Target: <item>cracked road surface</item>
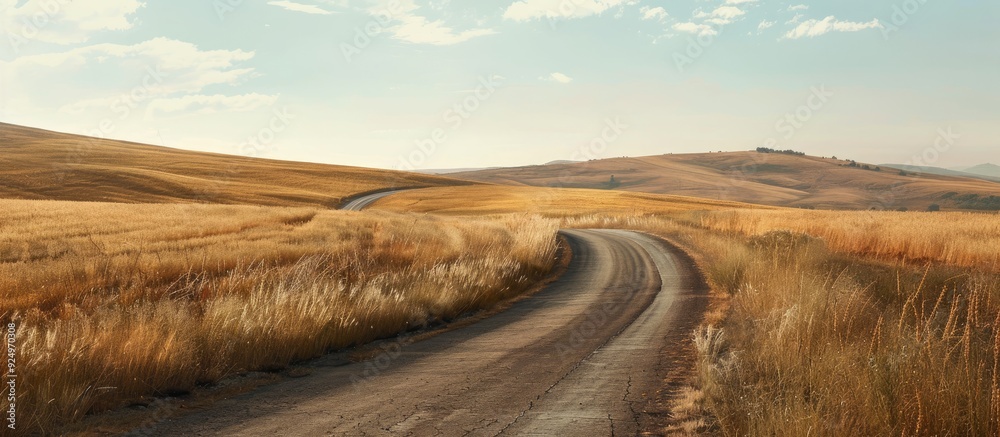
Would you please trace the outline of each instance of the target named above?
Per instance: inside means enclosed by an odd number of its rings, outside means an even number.
[[[514,303],[509,309],[465,327],[409,344],[390,343],[371,360],[343,365],[316,360],[311,376],[283,381],[159,424],[151,430],[153,435],[415,435],[476,436],[521,435],[575,436],[635,435],[645,430],[655,432],[655,413],[647,412],[663,381],[679,322],[701,307],[705,287],[688,258],[677,249],[645,234],[610,230],[563,230],[574,255],[564,275],[537,294]]]

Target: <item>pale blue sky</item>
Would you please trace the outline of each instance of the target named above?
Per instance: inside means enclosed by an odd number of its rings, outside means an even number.
[[[914,155],[930,158],[914,164],[957,166],[1000,161],[1000,2],[993,0],[851,0],[812,2],[769,0],[434,0],[176,0],[168,2],[125,0],[0,0],[0,24],[7,37],[0,40],[0,121],[197,150],[375,167],[438,168],[534,164],[563,159],[751,149],[772,139],[775,146],[878,163],[911,162]]]

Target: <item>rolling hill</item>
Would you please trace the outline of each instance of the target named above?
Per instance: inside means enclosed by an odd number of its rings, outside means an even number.
[[[955,169],[948,169],[939,167],[925,166],[916,166],[901,164],[882,164],[881,166],[899,170],[903,170],[907,172],[915,172],[938,175],[968,178],[981,179],[993,182],[1000,182],[1000,177],[993,177],[983,174],[977,174]]]
[[[964,172],[992,178],[996,178],[1000,179],[1000,166],[993,164],[987,164],[979,165],[965,169]]]
[[[420,187],[462,185],[469,183],[432,175],[352,167],[271,160],[190,151],[119,141],[98,139],[0,123],[0,198],[65,200],[140,203],[166,203],[185,202],[282,206],[312,206],[335,207],[348,197],[360,193],[398,187]]]
[[[1000,184],[978,179],[918,173],[903,175],[897,170],[882,168],[832,159],[776,153],[734,152],[730,153],[676,154],[630,158],[617,158],[578,163],[568,163],[455,173],[451,177],[491,183],[551,187],[610,189],[687,196],[779,206],[824,209],[894,209],[926,210],[931,204],[938,204],[945,209],[981,210],[1000,209],[993,201],[1000,201]]]

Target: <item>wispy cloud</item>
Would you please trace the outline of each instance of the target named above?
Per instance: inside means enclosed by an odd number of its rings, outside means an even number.
[[[286,10],[310,14],[329,15],[335,12],[323,9],[315,5],[304,4],[286,0],[276,0],[274,1],[269,1],[267,4],[280,7]]]
[[[651,8],[647,6],[643,6],[640,10],[643,20],[652,20],[663,21],[669,15],[666,10],[662,7],[657,7]]]
[[[279,96],[275,95],[263,95],[255,93],[229,96],[217,94],[213,95],[189,95],[180,97],[155,99],[149,103],[146,113],[147,117],[179,113],[187,115],[194,114],[209,114],[221,112],[245,112],[272,105],[276,102]]]
[[[393,24],[387,29],[395,39],[410,43],[436,45],[451,45],[461,43],[472,39],[497,33],[494,29],[486,28],[477,28],[458,30],[442,19],[432,20],[418,12],[421,8],[412,0],[399,0],[392,9],[387,9],[383,6],[372,8],[369,12],[376,16],[386,15],[390,17]]]
[[[60,44],[73,44],[87,42],[92,34],[103,31],[118,31],[131,29],[135,26],[134,14],[146,4],[138,0],[121,0],[77,1],[73,2],[44,0],[0,0],[0,26],[7,34],[4,39],[9,39],[12,44],[19,38],[25,41],[33,39],[45,42]]]
[[[735,6],[721,6],[712,11],[710,15],[711,17],[709,21],[716,20],[718,24],[729,24],[732,20],[745,14],[746,12]]]
[[[430,21],[425,17],[412,15],[400,18],[398,25],[390,29],[396,39],[412,43],[438,45],[451,45],[467,41],[477,37],[495,34],[496,30],[483,28],[458,31],[448,26],[442,21]]]
[[[58,113],[77,114],[98,111],[123,111],[127,113],[137,109],[141,102],[152,102],[158,99],[175,99],[198,94],[209,86],[237,86],[256,75],[254,68],[239,66],[254,57],[254,53],[240,50],[201,50],[194,44],[166,38],[156,38],[132,45],[105,43],[84,46],[61,52],[23,56],[8,62],[0,62],[0,76],[19,84],[19,88],[11,90],[5,97],[15,98],[33,94],[31,102],[44,101],[56,108]],[[85,71],[100,77],[122,76],[137,78],[134,83],[122,83],[112,80],[93,80],[80,73]],[[220,102],[216,109],[223,109]],[[238,99],[227,102],[238,103]]]
[[[505,19],[516,21],[527,21],[544,18],[557,19],[565,19],[582,18],[594,15],[599,15],[612,7],[637,4],[637,0],[575,0],[571,1],[563,0],[521,0],[515,2],[508,7],[503,15]]]
[[[558,72],[554,72],[547,76],[544,76],[540,78],[542,80],[555,82],[563,84],[567,84],[572,82],[573,78],[570,77],[565,74]]]
[[[702,36],[713,36],[718,34],[718,32],[714,27],[707,24],[702,24],[691,22],[685,22],[681,23],[675,23],[672,27],[673,30],[680,32],[694,34]]]
[[[788,39],[797,39],[807,37],[811,38],[833,32],[854,32],[869,29],[882,28],[882,25],[877,18],[869,22],[854,22],[837,20],[834,16],[829,16],[821,20],[811,19],[800,23],[797,27],[786,33],[784,37]]]
[[[723,26],[731,23],[747,13],[738,6],[724,5],[718,7],[710,12],[706,12],[701,10],[694,11],[692,18],[695,20],[702,20],[706,23],[718,26]]]

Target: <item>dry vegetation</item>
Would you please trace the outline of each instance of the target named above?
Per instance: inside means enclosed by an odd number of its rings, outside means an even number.
[[[401,194],[380,202],[376,207],[457,214],[500,213],[526,201],[550,217],[561,218],[563,227],[635,229],[661,235],[694,252],[717,291],[726,297],[727,315],[719,324],[704,327],[695,339],[702,358],[698,365],[700,390],[682,389],[678,401],[686,410],[710,412],[712,421],[695,416],[672,432],[706,431],[726,435],[997,435],[1000,431],[1000,220],[993,214],[864,212],[824,212],[795,210],[733,209],[724,203],[651,196],[638,197],[603,191],[561,191],[522,187],[487,196],[477,186],[451,190],[447,196],[434,198],[435,190]]]
[[[996,269],[996,254],[1000,247],[995,215],[944,214],[911,216],[887,213],[809,216],[808,229],[789,231],[804,213],[797,211],[736,211],[726,212],[681,213],[671,216],[600,216],[571,218],[563,224],[578,227],[615,227],[646,230],[675,241],[697,253],[715,289],[729,296],[727,317],[717,326],[706,326],[698,333],[700,392],[685,390],[684,409],[704,409],[714,416],[714,426],[695,417],[691,429],[735,436],[756,435],[998,435],[1000,428],[1000,273]],[[970,243],[969,251],[956,251],[954,245],[933,243],[937,236],[948,236],[958,244]],[[753,224],[736,232],[720,223],[741,223],[746,220]],[[831,241],[801,233],[806,230]]]
[[[736,152],[731,153],[675,154],[642,157],[605,159],[585,162],[484,170],[448,175],[454,177],[484,182],[542,187],[556,186],[569,188],[614,189],[636,192],[691,196],[768,205],[825,209],[892,210],[904,208],[924,211],[932,204],[939,204],[946,209],[960,209],[968,206],[957,200],[967,196],[1000,196],[1000,184],[978,179],[910,173],[902,176],[898,170],[884,169],[877,171],[845,166],[848,162],[809,156],[797,156],[773,153]],[[613,188],[608,185],[613,174],[616,181]]]
[[[197,152],[65,134],[0,123],[0,198],[138,203],[203,203],[337,207],[347,195],[396,187],[447,186],[466,183],[457,180],[420,174],[341,166],[282,161]],[[233,153],[257,152],[233,149]]]
[[[401,193],[375,203],[377,209],[493,218],[333,212],[318,208],[337,205],[349,194],[392,187],[456,185],[461,182],[430,176],[230,157],[77,137],[0,124],[0,163],[5,169],[0,197],[158,203],[187,202],[300,206],[293,208],[180,204],[140,205],[0,200],[0,315],[19,322],[20,367],[19,426],[41,431],[139,398],[181,392],[248,369],[278,369],[294,361],[456,317],[517,294],[552,267],[555,226],[641,229],[668,238],[693,252],[730,309],[725,319],[698,332],[700,389],[683,392],[688,411],[708,410],[715,419],[694,418],[684,428],[728,435],[999,435],[1000,427],[1000,223],[996,215],[951,213],[834,212],[789,210],[686,197],[615,191],[477,185],[433,188]],[[827,159],[773,155],[761,164],[753,154],[713,154],[621,159],[480,173],[483,180],[549,186],[599,187],[613,173],[626,190],[669,192],[783,205],[868,208],[882,194],[891,193],[890,205],[921,208],[947,192],[995,194],[997,184],[944,177],[914,177],[842,167]]]
[[[665,214],[678,212],[743,208],[750,209],[769,209],[773,208],[733,202],[688,197],[617,191],[603,191],[579,189],[535,188],[537,187],[476,185],[463,187],[433,188],[402,192],[378,201],[373,205],[377,209],[400,212],[416,212],[457,215],[478,215],[505,214],[515,212],[526,212],[554,218],[579,217],[601,214],[641,216],[652,213]]]
[[[0,310],[4,324],[13,319],[18,323],[19,369],[18,428],[49,432],[88,413],[113,408],[143,397],[185,392],[239,371],[279,369],[292,362],[457,317],[516,295],[551,270],[555,251],[555,222],[524,216],[487,220],[325,211],[303,208],[191,205],[140,205],[0,200]]]
[[[821,238],[831,250],[885,260],[899,260],[909,263],[932,262],[950,265],[1000,271],[1000,216],[994,214],[974,213],[938,213],[864,212],[734,210],[725,212],[709,212],[690,216],[686,221],[707,229],[746,236],[762,235],[775,230],[789,230]]]

